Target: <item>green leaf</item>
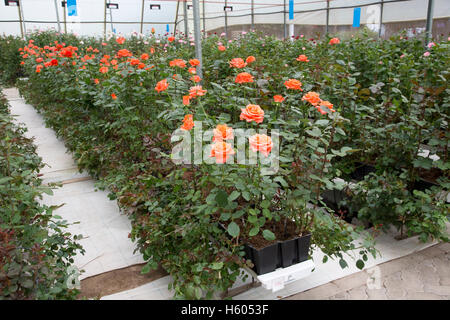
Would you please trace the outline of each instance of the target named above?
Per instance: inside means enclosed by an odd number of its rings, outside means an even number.
[[[344,268],[348,267],[348,266],[347,262],[343,259],[341,258],[339,261],[339,263],[342,269],[344,269]]]
[[[240,229],[238,225],[233,221],[228,226],[227,230],[229,234],[233,237],[237,237],[239,235],[240,231]]]
[[[253,237],[254,236],[258,234],[260,229],[259,227],[256,227],[252,228],[249,232],[249,236]]]
[[[223,262],[215,262],[211,264],[210,267],[210,268],[214,270],[218,270],[222,269],[223,265]]]
[[[239,192],[235,190],[235,191],[232,192],[228,197],[228,201],[231,202],[238,198],[240,194],[240,192]]]
[[[217,193],[215,199],[219,207],[226,207],[228,204],[228,195],[224,190],[220,189]]]
[[[141,270],[141,274],[145,274],[149,272],[150,272],[151,268],[149,264],[146,264]]]
[[[359,267],[357,268],[361,270],[363,269],[365,264],[364,263],[360,258],[356,263],[356,266]]]
[[[264,238],[269,241],[272,241],[276,239],[275,234],[271,231],[266,229],[266,230],[262,231],[264,232],[262,233]]]

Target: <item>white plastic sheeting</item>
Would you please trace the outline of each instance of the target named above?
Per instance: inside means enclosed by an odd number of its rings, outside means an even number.
[[[250,25],[252,21],[252,1],[253,3],[253,21],[255,25],[268,24],[283,24],[286,18],[288,24],[289,0],[200,0],[201,29],[212,30],[224,27],[226,19],[228,26],[239,25]],[[177,30],[184,31],[184,17],[183,2],[175,0],[144,0],[144,6],[143,33],[148,34],[153,27],[157,34],[164,34],[169,23],[169,31],[173,33],[175,20],[178,21]],[[78,16],[69,16],[65,11],[67,31],[83,35],[102,35],[104,31],[104,16],[105,0],[77,0]],[[351,25],[353,20],[353,7],[361,6],[361,24],[378,24],[380,17],[381,0],[329,0],[329,25]],[[107,32],[127,34],[140,31],[140,26],[142,7],[142,0],[107,0],[120,5],[118,9],[107,10],[106,27]],[[38,29],[57,29],[54,0],[21,0],[24,19],[27,31]],[[384,0],[383,17],[383,22],[392,22],[422,20],[426,19],[428,0],[410,0],[398,2],[391,0]],[[294,19],[292,23],[308,25],[326,25],[327,0],[294,0]],[[5,5],[3,0],[0,5],[0,33],[20,35],[19,17],[17,7]],[[450,0],[434,0],[434,18],[443,18],[450,17]],[[193,32],[192,13],[192,1],[187,0],[188,10],[189,32]],[[61,23],[61,29],[64,30],[64,12],[60,0],[58,0],[57,5]],[[160,10],[150,10],[150,5],[160,4]],[[227,11],[225,20],[224,6],[232,7],[232,11]],[[178,18],[176,16],[178,6]]]

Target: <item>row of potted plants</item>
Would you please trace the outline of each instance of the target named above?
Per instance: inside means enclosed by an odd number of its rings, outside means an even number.
[[[441,67],[447,57],[445,42],[430,47],[430,55],[424,56],[420,39],[405,39],[400,35],[384,42],[363,35],[344,41],[337,39],[301,39],[291,42],[249,33],[227,43],[216,35],[203,41],[203,80],[196,75],[197,64],[192,47],[182,38],[112,38],[105,42],[92,38],[70,39],[70,43],[51,33],[36,34],[21,52],[29,80],[18,84],[22,93],[44,116],[47,122],[64,140],[77,159],[79,166],[100,179],[100,185],[111,189],[111,195],[128,214],[132,222],[131,236],[148,262],[144,272],[161,264],[173,277],[176,296],[192,298],[212,297],[214,292],[226,290],[232,285],[245,265],[263,273],[305,260],[305,250],[320,248],[325,254],[324,262],[329,258],[338,259],[342,267],[347,267],[343,252],[360,248],[355,264],[362,269],[369,254],[376,255],[371,234],[382,224],[404,225],[408,221],[408,231],[420,234],[424,241],[430,237],[445,239],[445,212],[449,206],[426,191],[421,194],[396,183],[404,198],[391,197],[391,206],[382,211],[373,211],[383,193],[390,197],[386,187],[364,189],[363,179],[358,186],[358,215],[370,221],[374,212],[379,216],[372,220],[375,230],[352,227],[326,206],[323,195],[327,190],[342,189],[343,185],[337,177],[348,179],[359,163],[374,164],[376,176],[385,183],[392,177],[405,181],[419,176],[419,168],[430,162],[418,157],[417,144],[427,142],[441,159],[430,163],[439,169],[439,191],[445,190],[447,181],[446,135],[440,135],[448,115],[448,95],[441,88],[447,75]],[[404,221],[389,216],[393,207],[403,211]],[[266,265],[265,250],[274,255]],[[182,144],[190,140],[193,144],[183,150]],[[425,215],[420,203],[428,205]],[[421,86],[412,82],[422,77]],[[385,151],[395,147],[395,154]],[[422,101],[415,95],[423,93]]]

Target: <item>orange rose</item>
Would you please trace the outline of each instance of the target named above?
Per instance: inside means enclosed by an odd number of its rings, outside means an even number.
[[[196,68],[192,67],[191,66],[188,70],[189,73],[191,74],[195,74],[196,72]]]
[[[275,102],[281,103],[282,102],[286,99],[280,95],[275,95],[273,98]]]
[[[206,94],[207,90],[202,89],[202,86],[193,86],[195,87],[191,87],[189,91],[189,96],[192,98],[197,98],[198,96],[202,96]]]
[[[123,44],[125,42],[125,38],[123,37],[118,37],[116,40],[117,43],[119,44]]]
[[[329,44],[331,45],[338,44],[340,43],[340,39],[338,38],[332,38],[331,40],[330,38]]]
[[[128,57],[132,56],[132,54],[129,50],[125,49],[122,49],[117,52],[117,57]]]
[[[43,68],[43,65],[37,65],[36,68],[36,73],[40,73],[42,68]]]
[[[186,61],[185,61],[181,59],[175,59],[171,61],[170,62],[170,66],[172,67],[176,66],[175,67],[185,68],[186,66]]]
[[[149,55],[147,53],[143,53],[141,56],[141,60],[145,60],[144,61],[149,59]]]
[[[302,87],[301,89],[302,83],[298,80],[294,79],[290,79],[284,82],[285,85],[288,89],[297,90],[303,91]]]
[[[237,69],[243,68],[247,65],[242,58],[233,58],[229,63],[230,67],[239,68]]]
[[[185,116],[183,120],[183,125],[181,127],[182,130],[190,131],[194,126],[193,117],[193,115],[191,114],[189,114]]]
[[[98,84],[99,83],[99,79],[95,78],[94,81],[95,84]]]
[[[249,140],[250,148],[255,152],[259,151],[266,157],[267,157],[271,151],[273,147],[273,143],[270,137],[266,135],[265,135],[256,134],[250,137],[249,136]]]
[[[225,124],[219,124],[213,131],[214,136],[212,140],[213,142],[217,142],[225,140],[230,140],[234,139],[233,133],[233,129]]]
[[[102,73],[104,73],[108,72],[108,67],[102,67],[98,70]]]
[[[251,74],[244,72],[238,74],[235,79],[235,83],[249,83],[253,82],[253,76]]]
[[[254,121],[257,123],[262,123],[264,119],[264,112],[260,107],[259,105],[248,104],[245,109],[241,109],[240,121],[241,120],[245,120],[248,122]]]
[[[195,82],[197,83],[201,81],[201,78],[197,75],[194,76],[193,75],[190,79]]]
[[[328,112],[324,110],[324,108],[328,108],[329,112],[335,112],[335,110],[333,108],[333,104],[332,104],[328,101],[320,100],[319,105],[315,106],[317,109],[321,114],[325,114]]]
[[[301,98],[303,99],[301,100],[307,101],[313,105],[314,106],[318,105],[321,101],[319,94],[315,92],[309,92]]]
[[[117,97],[113,92],[111,95],[112,99],[116,100],[117,98]]]
[[[200,61],[197,59],[192,59],[190,60],[189,61],[190,65],[194,67],[200,65]]]
[[[219,47],[218,45],[218,50],[221,51],[225,51],[226,49],[226,47],[221,45]]]
[[[255,61],[257,59],[253,56],[250,56],[246,58],[246,63],[249,64]]]
[[[304,62],[309,62],[308,57],[305,55],[299,55],[296,59],[297,61]]]
[[[175,37],[171,36],[172,37],[168,37],[168,41],[171,42],[173,42],[175,39]]]
[[[159,81],[156,86],[155,89],[159,94],[161,91],[165,91],[169,86],[168,82],[167,84],[167,79],[162,79],[164,80]]]
[[[215,157],[216,159],[216,163],[218,164],[225,163],[231,155],[235,154],[235,152],[232,147],[231,144],[221,141],[219,142],[215,142],[212,146],[210,157]]]
[[[133,58],[135,59],[131,59],[130,64],[133,65],[138,65],[140,62],[140,60],[138,59]]]
[[[190,105],[190,96],[188,95],[184,96],[183,97],[183,105],[187,105],[186,106]]]

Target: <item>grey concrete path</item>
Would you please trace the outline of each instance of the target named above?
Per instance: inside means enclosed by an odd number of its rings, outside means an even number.
[[[291,296],[285,299],[292,300],[396,300],[400,299],[411,300],[450,300],[450,243],[441,243],[398,259],[383,263],[374,268],[351,275]]]
[[[106,191],[97,191],[94,185],[94,181],[85,173],[79,173],[75,162],[66,149],[63,142],[57,138],[53,130],[46,128],[42,116],[30,105],[25,103],[16,88],[2,90],[11,105],[11,114],[15,115],[16,122],[24,124],[29,131],[24,135],[34,139],[38,154],[47,165],[41,170],[43,183],[62,182],[63,186],[55,190],[52,196],[44,195],[43,203],[50,205],[56,205],[65,204],[54,213],[71,223],[80,222],[69,226],[68,231],[74,234],[82,234],[83,238],[80,243],[86,251],[85,255],[76,255],[75,264],[79,269],[85,270],[80,279],[117,269],[144,262],[141,255],[134,252],[135,246],[128,237],[131,230],[130,220],[120,212],[116,202],[108,199]]]

